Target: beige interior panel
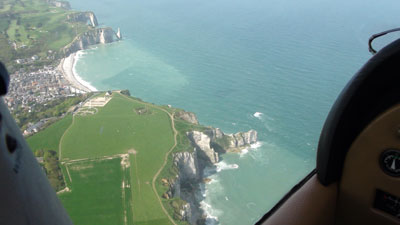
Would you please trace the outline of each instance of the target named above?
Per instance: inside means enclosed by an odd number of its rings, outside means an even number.
[[[387,149],[400,149],[400,136],[399,132],[400,126],[400,105],[397,105],[384,113],[376,119],[365,129],[361,133],[353,143],[347,154],[345,162],[341,182],[340,180],[336,219],[336,224],[342,225],[367,224],[385,225],[394,224],[400,224],[400,220],[386,213],[380,211],[373,208],[373,204],[375,197],[376,189],[380,189],[393,195],[400,196],[400,178],[394,178],[384,173],[380,167],[379,160],[382,152]]]
[[[337,197],[337,185],[333,184],[327,187],[320,184],[317,179],[316,175],[315,175],[308,181],[284,203],[269,219],[262,224],[265,225],[329,225],[333,224]]]

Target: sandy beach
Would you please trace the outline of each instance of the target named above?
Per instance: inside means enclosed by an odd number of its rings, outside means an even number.
[[[74,66],[76,53],[72,54],[66,58],[62,59],[59,66],[60,72],[61,70],[63,74],[65,78],[65,79],[69,81],[73,87],[81,91],[85,92],[89,92],[98,91],[94,87],[82,80],[80,77],[75,74],[73,68]]]

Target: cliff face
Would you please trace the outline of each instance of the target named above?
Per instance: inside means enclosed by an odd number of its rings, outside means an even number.
[[[78,51],[81,50],[87,49],[90,45],[101,44],[110,43],[114,41],[116,37],[115,33],[112,29],[112,28],[107,27],[105,28],[99,28],[88,31],[76,37],[73,42],[68,45],[63,49],[66,56],[68,56],[73,53]]]
[[[195,114],[190,112],[180,111],[176,113],[175,112],[175,117],[196,125],[199,124],[199,123]]]
[[[169,181],[169,190],[166,194],[169,198],[176,197],[184,200],[187,204],[182,205],[179,212],[180,214],[179,219],[188,221],[191,224],[198,224],[200,220],[204,222],[204,217],[202,209],[200,207],[200,203],[204,198],[201,194],[200,186],[203,185],[203,181],[205,177],[204,170],[208,167],[215,168],[215,164],[219,162],[219,152],[221,153],[235,149],[241,149],[246,147],[253,143],[257,142],[257,133],[254,129],[247,132],[241,132],[234,134],[224,134],[220,129],[216,128],[217,129],[210,129],[203,132],[197,131],[188,132],[187,135],[194,148],[194,152],[181,152],[173,154],[173,163],[178,172],[176,178]]]
[[[67,20],[70,22],[80,22],[89,24],[93,27],[97,27],[98,26],[98,22],[96,17],[94,13],[89,11],[87,12],[78,12],[67,15]]]
[[[191,153],[187,152],[181,152],[174,154],[174,164],[178,169],[180,171],[179,176],[180,179],[187,180],[192,180],[196,181],[202,178],[199,169],[199,164],[197,154],[197,152],[195,151]]]
[[[229,134],[228,136],[230,141],[229,145],[229,149],[239,149],[255,143],[257,142],[257,133],[255,130],[251,130],[247,132],[241,132],[233,134]]]
[[[225,134],[218,128],[217,128],[206,131],[207,135],[210,136],[212,142],[215,147],[216,148],[220,151],[225,152],[236,152],[241,150],[257,142],[258,135],[257,131],[253,130],[251,130],[247,132],[240,132],[233,134]]]
[[[183,152],[175,153],[173,157],[173,161],[174,165],[178,170],[178,174],[175,179],[170,182],[170,189],[167,193],[169,198],[174,197],[180,198],[186,202],[179,210],[179,214],[181,215],[181,220],[185,220],[192,224],[197,224],[197,221],[202,217],[203,213],[200,207],[199,203],[201,200],[198,195],[199,189],[199,184],[202,179],[202,173],[204,169],[203,163],[199,159],[198,155],[196,150],[193,152]]]
[[[218,152],[214,151],[214,150],[211,146],[211,138],[207,135],[204,133],[197,131],[191,131],[193,132],[188,132],[187,134],[189,138],[192,142],[194,146],[198,151],[200,156],[201,157],[210,163],[213,164],[217,163],[219,161],[219,157]]]

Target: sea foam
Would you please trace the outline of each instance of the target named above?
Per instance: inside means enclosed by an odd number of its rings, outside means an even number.
[[[264,114],[260,112],[256,112],[252,115],[255,117],[259,119],[261,119],[261,118],[263,115]]]
[[[217,166],[216,171],[219,172],[223,170],[229,170],[238,169],[239,167],[239,165],[235,164],[228,164],[222,161],[216,164],[216,168]]]
[[[241,156],[239,157],[242,157],[249,153],[251,151],[257,150],[258,149],[262,146],[262,142],[257,142],[253,144],[251,144],[249,148],[242,149],[239,155]]]
[[[217,193],[224,193],[224,189],[219,182],[219,179],[215,176],[217,175],[213,175],[208,178],[212,178],[212,182],[208,183],[209,184],[200,185],[200,189],[203,199],[200,203],[200,207],[203,211],[206,217],[206,224],[209,225],[215,225],[219,224],[219,220],[218,218],[222,213],[223,212],[214,208],[213,208],[207,197],[209,194],[214,195]]]
[[[215,225],[219,224],[219,221],[217,216],[214,215],[219,213],[214,209],[213,210],[212,206],[204,201],[201,201],[200,204],[200,206],[206,216],[206,224],[209,225]]]

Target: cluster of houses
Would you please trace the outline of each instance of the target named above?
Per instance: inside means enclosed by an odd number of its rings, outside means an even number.
[[[61,97],[76,95],[76,90],[65,80],[61,72],[52,66],[46,66],[34,72],[26,72],[22,69],[13,74],[10,75],[10,85],[8,95],[4,99],[10,110],[11,111],[22,108],[24,110],[31,111],[36,104],[43,104]]]

